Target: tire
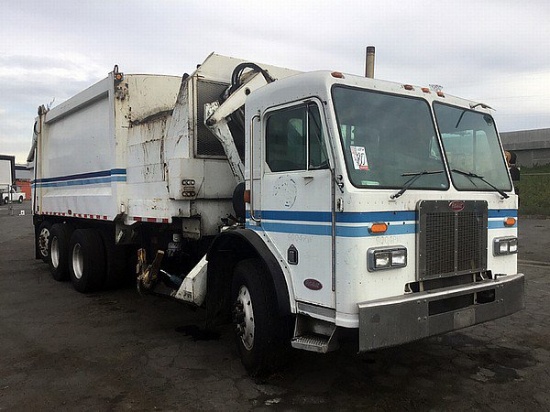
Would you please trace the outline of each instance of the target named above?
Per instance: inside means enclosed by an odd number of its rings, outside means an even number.
[[[23,198],[21,195],[18,199],[18,203],[22,204],[23,202]]]
[[[87,293],[97,291],[102,287],[105,276],[105,251],[102,239],[98,231],[94,229],[76,229],[71,237],[70,244],[69,268],[71,281],[75,289],[82,293]]]
[[[237,348],[244,366],[248,373],[252,376],[264,376],[277,370],[283,365],[288,351],[290,339],[286,330],[284,321],[277,312],[277,303],[271,280],[267,277],[265,269],[259,259],[248,259],[240,262],[235,266],[232,285],[233,319]]]
[[[58,281],[63,281],[68,280],[69,274],[68,262],[69,242],[72,230],[67,224],[54,224],[51,228],[49,241],[48,244],[48,262],[50,267],[50,271],[53,278]]]
[[[41,258],[45,263],[49,263],[49,241],[51,233],[51,224],[47,221],[43,221],[39,226],[38,230],[37,239],[37,245],[36,245],[38,253]]]

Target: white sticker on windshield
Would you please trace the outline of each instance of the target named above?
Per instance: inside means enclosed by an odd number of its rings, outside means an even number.
[[[350,146],[354,167],[357,170],[369,170],[368,160],[367,157],[365,147],[359,146]]]

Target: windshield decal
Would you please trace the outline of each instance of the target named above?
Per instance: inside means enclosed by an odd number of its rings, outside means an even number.
[[[365,147],[359,146],[350,146],[350,149],[352,156],[354,167],[357,170],[362,170],[369,171],[369,166],[366,152]]]

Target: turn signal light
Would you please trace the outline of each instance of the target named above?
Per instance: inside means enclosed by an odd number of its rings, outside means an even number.
[[[516,219],[513,217],[507,217],[504,222],[504,225],[508,227],[511,227],[515,225],[516,223]]]
[[[379,234],[387,232],[388,226],[387,224],[382,222],[383,223],[373,223],[371,227],[369,228],[369,232],[375,234]]]

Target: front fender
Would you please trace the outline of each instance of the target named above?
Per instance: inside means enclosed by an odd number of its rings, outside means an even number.
[[[258,258],[262,261],[272,280],[278,306],[279,313],[283,316],[290,315],[292,312],[289,289],[284,273],[278,260],[257,233],[248,229],[236,229],[220,233],[215,239],[211,245],[207,253],[208,267],[208,285],[219,285],[220,278],[229,278],[229,285],[234,265],[241,260],[251,258]]]

